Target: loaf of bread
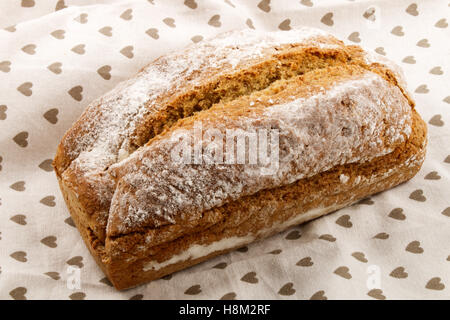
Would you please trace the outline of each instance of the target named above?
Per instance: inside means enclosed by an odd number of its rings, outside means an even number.
[[[117,289],[125,289],[159,278],[288,228],[342,208],[412,178],[420,168],[425,156],[426,125],[414,109],[414,103],[407,92],[401,71],[389,60],[367,53],[358,46],[348,45],[321,30],[301,28],[290,31],[266,32],[250,30],[229,32],[156,59],[133,77],[89,105],[79,119],[64,135],[53,163],[60,186],[71,215],[87,246],[99,265]]]

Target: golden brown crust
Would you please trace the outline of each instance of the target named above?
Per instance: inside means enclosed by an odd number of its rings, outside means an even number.
[[[63,195],[74,221],[91,253],[116,288],[123,289],[159,278],[278,231],[280,226],[296,217],[296,223],[312,219],[305,212],[327,206],[322,215],[370,195],[384,190],[410,179],[420,168],[425,154],[426,126],[414,109],[414,103],[402,86],[397,74],[382,63],[367,61],[364,51],[356,46],[345,46],[333,37],[317,37],[320,44],[308,42],[298,45],[281,45],[262,50],[263,56],[245,62],[238,68],[217,74],[210,70],[187,75],[183,87],[169,89],[154,100],[162,106],[155,110],[150,101],[146,102],[142,117],[133,130],[122,134],[129,137],[117,145],[108,145],[107,155],[98,163],[85,163],[95,159],[95,154],[89,155],[102,132],[95,131],[95,125],[106,121],[104,114],[113,103],[122,99],[127,93],[107,96],[93,103],[75,125],[67,132],[58,148],[54,162],[55,170]],[[141,225],[124,229],[117,215],[111,215],[111,200],[124,183],[120,178],[121,151],[127,157],[139,147],[141,151],[177,129],[190,127],[198,120],[220,124],[223,119],[239,119],[252,112],[263,111],[267,105],[261,104],[254,108],[249,107],[254,100],[286,102],[292,96],[305,98],[333,88],[338,83],[369,74],[376,74],[385,80],[388,86],[400,91],[401,103],[408,102],[412,109],[404,113],[406,127],[411,120],[411,135],[404,134],[395,119],[386,120],[393,115],[385,115],[385,131],[377,136],[384,146],[396,150],[370,160],[344,164],[283,186],[271,187],[203,211],[194,219],[177,219],[175,224],[150,219]],[[216,249],[199,257],[183,256],[177,261],[167,264],[172,259],[187,252],[194,245],[204,246],[234,237],[244,239],[241,244],[228,245],[223,249]],[[392,143],[387,135],[389,126],[398,127],[403,138]],[[153,62],[156,66],[169,63],[166,56]],[[201,79],[194,87],[189,85],[190,77]],[[130,82],[137,81],[145,76],[145,69]],[[157,265],[153,271],[149,266]],[[399,101],[397,95],[393,101]]]

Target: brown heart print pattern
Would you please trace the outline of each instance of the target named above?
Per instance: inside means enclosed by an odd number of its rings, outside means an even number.
[[[407,245],[407,246],[405,250],[411,253],[418,254],[420,254],[424,252],[424,249],[420,246],[420,242],[416,240],[411,242]]]
[[[404,267],[401,266],[394,269],[390,274],[390,276],[396,278],[400,279],[404,279],[408,277],[408,273],[406,272]]]
[[[396,220],[400,220],[401,221],[406,219],[406,217],[404,213],[402,208],[395,208],[390,212],[388,216]]]
[[[332,235],[328,234],[324,234],[320,236],[319,235],[319,239],[331,242],[335,242],[336,240],[336,238]]]
[[[426,197],[424,196],[423,191],[422,189],[417,189],[410,194],[409,198],[416,201],[420,202],[424,202],[426,201]]]
[[[360,35],[359,32],[353,32],[348,36],[348,40],[349,40],[356,43],[360,43],[361,41]]]
[[[8,109],[6,105],[0,105],[0,120],[5,120],[7,117],[7,112],[6,114],[7,109]]]
[[[297,266],[305,267],[309,267],[313,265],[314,264],[311,257],[306,257],[304,258],[303,258],[296,263]]]
[[[419,47],[425,48],[429,48],[430,46],[429,40],[425,38],[420,40],[419,40],[416,45]]]
[[[413,16],[418,16],[419,14],[418,9],[417,11],[418,7],[416,3],[413,3],[411,4],[407,7],[405,11],[409,14]]]
[[[81,14],[77,16],[74,20],[75,21],[76,21],[82,24],[86,24],[88,21],[88,14],[86,13],[81,13]]]
[[[286,19],[284,20],[280,23],[278,27],[280,30],[287,31],[291,30],[291,26],[290,25],[291,21],[290,19]]]
[[[297,230],[295,230],[290,232],[286,235],[285,239],[288,240],[296,240],[300,238],[301,236],[300,232]]]
[[[80,268],[82,268],[84,265],[82,261],[83,261],[83,257],[79,256],[76,256],[66,261],[67,264],[72,266],[76,266]]]
[[[335,222],[335,223],[342,227],[347,228],[351,228],[353,225],[351,221],[350,220],[350,216],[348,215],[341,215]]]
[[[225,269],[227,267],[227,263],[223,262],[222,262],[220,263],[219,263],[213,266],[213,268],[218,269]]]
[[[401,26],[397,26],[395,27],[391,30],[391,34],[392,34],[396,36],[400,36],[398,37],[404,36],[405,32],[404,34],[403,27]]]
[[[61,40],[65,38],[65,30],[59,29],[57,30],[56,30],[50,33],[53,37],[59,40]]]
[[[434,126],[440,127],[444,126],[444,122],[441,118],[443,117],[439,114],[438,114],[436,115],[435,115],[430,119],[428,123]]]
[[[442,211],[441,214],[445,216],[450,217],[450,207],[448,207]]]
[[[81,55],[85,54],[86,50],[85,52],[85,44],[79,44],[75,46],[70,50],[77,54]]]
[[[15,300],[27,300],[26,296],[27,290],[25,287],[18,287],[9,292],[9,295]]]
[[[440,277],[435,277],[431,279],[427,282],[427,283],[425,287],[426,289],[435,290],[443,290],[445,289],[445,285],[442,281]]]
[[[0,64],[0,71],[4,72],[5,73],[6,73],[10,72],[11,68],[11,62],[9,61],[1,61]]]
[[[246,282],[251,284],[255,284],[259,282],[259,281],[256,275],[256,272],[250,272],[246,274],[241,278],[241,281]]]
[[[325,295],[325,291],[321,290],[313,294],[310,298],[310,300],[328,300],[327,296]]]
[[[25,8],[27,8],[34,7],[35,5],[35,1],[33,0],[21,0],[21,6]]]
[[[82,97],[83,87],[81,86],[76,86],[72,88],[68,91],[68,92],[71,97],[78,102],[82,100],[83,96]]]
[[[435,23],[435,27],[440,28],[447,28],[448,26],[447,20],[444,18],[443,18],[439,20]]]
[[[193,36],[191,39],[192,42],[197,43],[203,40],[203,36],[199,35],[195,35],[197,36]]]
[[[175,20],[173,18],[167,17],[168,18],[164,18],[163,21],[166,25],[172,28],[175,28],[176,27]]]
[[[226,294],[221,297],[220,300],[235,300],[237,296],[238,295],[234,292],[230,292]]]
[[[148,35],[154,39],[156,40],[159,39],[159,33],[158,29],[154,28],[151,28],[147,30],[146,33]]]
[[[37,166],[41,169],[47,172],[52,172],[53,170],[52,164],[52,160],[51,159],[47,159],[43,161]]]
[[[86,294],[83,292],[76,292],[70,295],[69,296],[70,299],[73,300],[84,300],[86,298]]]
[[[34,44],[28,44],[28,45],[23,46],[21,50],[27,54],[32,55],[34,55],[36,52],[36,45]]]
[[[43,115],[43,116],[48,122],[52,124],[56,124],[58,121],[58,117],[59,110],[55,108],[54,108],[47,110]]]
[[[59,280],[61,278],[58,272],[54,272],[50,271],[52,272],[47,272],[43,274],[46,275],[52,279],[55,280]]]
[[[353,252],[351,255],[357,260],[364,263],[367,263],[368,261],[363,252]]]
[[[48,236],[40,240],[40,242],[50,248],[55,248],[57,247],[57,243],[56,242],[57,238],[54,236]]]
[[[11,185],[10,184],[10,188],[16,191],[21,192],[25,191],[25,181],[19,181],[17,182],[16,182]]]
[[[134,52],[133,54],[134,47],[132,45],[128,45],[130,46],[127,46],[121,49],[120,52],[121,54],[130,59],[132,59],[134,56]]]
[[[209,19],[208,24],[209,25],[217,28],[221,26],[222,24],[220,20],[220,15],[216,14],[217,15],[214,15]]]
[[[27,257],[27,253],[23,251],[17,251],[10,254],[10,257],[19,262],[20,262],[24,263],[28,261]]]
[[[27,82],[23,83],[19,86],[17,88],[18,91],[25,96],[27,96],[28,97],[32,95],[32,90],[33,84],[30,82]]]
[[[55,74],[60,74],[62,71],[62,63],[60,62],[56,62],[51,64],[46,68]]]
[[[130,7],[129,9],[127,9],[120,15],[120,19],[121,18],[124,20],[128,21],[132,19],[133,17],[133,11]]]
[[[110,26],[106,26],[102,28],[97,31],[102,34],[103,34],[103,35],[108,37],[112,37],[112,27]]]
[[[198,285],[194,285],[188,288],[184,293],[187,295],[196,295],[200,294],[202,290],[201,291],[201,286],[197,284]]]
[[[184,2],[184,6],[185,5],[189,8],[194,10],[195,9],[199,6],[198,5],[195,0],[185,0]]]
[[[285,284],[279,289],[278,294],[284,296],[290,296],[294,294],[295,294],[296,290],[295,290],[292,282],[290,282]]]
[[[54,207],[56,205],[55,201],[55,197],[53,196],[47,196],[43,198],[40,201],[40,203],[46,206],[50,207]]]
[[[386,298],[386,297],[381,289],[371,289],[367,294],[368,296],[378,300],[385,300]]]
[[[429,180],[440,180],[441,178],[441,176],[437,173],[439,172],[433,171],[431,172],[429,172],[424,178],[424,179]]]
[[[97,72],[102,78],[106,80],[110,80],[111,78],[111,66],[107,65],[100,67],[97,71]]]
[[[27,224],[26,217],[26,216],[22,214],[18,214],[13,216],[9,219],[12,221],[20,225],[25,225]]]
[[[262,0],[262,1],[258,3],[257,7],[264,12],[266,12],[266,13],[270,12],[271,8],[270,4],[270,0]]]
[[[331,12],[326,13],[323,17],[322,17],[320,21],[324,24],[328,26],[333,26],[334,24],[333,17],[333,13]]]
[[[385,233],[386,232],[382,232],[377,234],[372,238],[376,239],[385,240],[389,238],[389,234]]]
[[[345,266],[341,266],[336,269],[335,269],[333,273],[347,280],[352,278],[352,277],[349,271],[349,268]]]

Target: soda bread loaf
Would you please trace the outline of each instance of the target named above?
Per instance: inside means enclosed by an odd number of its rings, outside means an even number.
[[[407,93],[401,71],[391,62],[367,53],[357,46],[347,45],[321,30],[300,28],[291,31],[265,32],[250,30],[229,32],[156,59],[133,77],[89,105],[80,118],[65,134],[57,150],[54,166],[61,189],[72,217],[92,255],[116,288],[123,289],[156,279],[288,228],[331,212],[408,180],[416,174],[424,160],[426,143],[426,125],[414,109],[414,103]],[[250,161],[257,151],[248,141],[256,131],[272,135],[266,140],[259,140],[256,146],[273,156],[269,162]],[[244,162],[220,156],[230,141],[250,146],[244,153]],[[236,133],[231,140],[225,140],[230,132]]]

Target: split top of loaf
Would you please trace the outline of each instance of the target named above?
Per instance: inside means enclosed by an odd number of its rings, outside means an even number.
[[[93,232],[100,239],[171,225],[177,226],[179,235],[194,229],[205,211],[261,190],[280,187],[319,173],[341,164],[367,161],[391,152],[408,137],[411,131],[411,110],[413,103],[405,90],[402,77],[391,62],[367,53],[357,46],[348,46],[323,31],[307,28],[281,32],[233,31],[159,58],[141,70],[137,75],[90,104],[79,119],[65,135],[59,146],[54,164],[57,175],[78,195],[78,199],[91,218]],[[269,174],[261,174],[261,167],[247,164],[198,164],[174,162],[172,156],[181,136],[194,136],[198,122],[204,132],[211,129],[224,135],[229,128],[251,133],[260,130],[276,130],[279,135],[279,154],[277,168]],[[206,144],[205,136],[195,143]]]

